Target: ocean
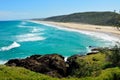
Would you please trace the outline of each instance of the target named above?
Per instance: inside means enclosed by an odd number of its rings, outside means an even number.
[[[42,24],[40,24],[28,21],[0,21],[0,63],[3,63],[11,59],[19,58],[23,58],[36,54],[45,55],[43,54],[48,54],[57,53],[61,55],[66,57],[77,54],[85,55],[88,51],[89,53],[89,46],[102,47],[112,46],[113,41],[111,37],[107,35],[103,34],[95,33],[96,32],[79,31],[71,29],[63,28],[56,26],[40,23]]]

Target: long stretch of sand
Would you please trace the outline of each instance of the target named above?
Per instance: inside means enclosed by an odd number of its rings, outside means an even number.
[[[33,22],[47,24],[53,25],[61,27],[69,28],[72,29],[81,30],[94,32],[105,33],[109,35],[110,36],[111,36],[115,37],[120,38],[120,31],[118,30],[116,30],[118,29],[112,26],[106,26],[92,25],[88,24],[74,23],[68,23],[58,22],[44,21],[33,21]],[[99,35],[98,34],[98,36],[99,36]]]

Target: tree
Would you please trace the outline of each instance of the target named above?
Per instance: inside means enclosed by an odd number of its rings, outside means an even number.
[[[117,15],[114,15],[113,22],[115,23],[113,23],[116,28],[120,31],[120,14],[117,14],[115,10],[114,13]]]
[[[116,23],[116,27],[120,32],[120,16],[117,16]]]
[[[120,68],[120,44],[118,45],[116,45],[113,49],[110,55],[108,55],[110,63],[111,61],[112,63],[112,65],[115,66],[119,66]]]

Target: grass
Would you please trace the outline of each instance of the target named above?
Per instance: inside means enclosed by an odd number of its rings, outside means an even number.
[[[106,55],[102,53],[97,53],[99,54],[88,55],[80,57],[77,57],[75,61],[75,63],[76,63],[78,67],[74,67],[74,65],[70,73],[71,76],[74,77],[80,77],[95,76],[99,76],[100,73],[101,75],[101,71],[106,68],[111,64],[110,62],[106,61]]]
[[[33,72],[24,68],[16,67],[9,67],[4,65],[0,65],[0,80],[49,80],[47,79],[52,80],[59,80],[54,78],[38,73],[34,72]]]
[[[93,69],[92,74],[91,76],[85,76],[80,78],[76,78],[76,76],[70,76],[66,78],[60,78],[62,79],[57,78],[53,78],[49,76],[42,74],[31,71],[24,68],[18,67],[11,67],[3,65],[0,65],[0,80],[120,80],[120,69],[119,67],[109,68],[104,68],[105,65],[110,63],[106,62],[105,58],[105,54],[99,53],[97,54],[89,55],[82,57],[78,57],[76,61],[77,62],[81,65],[82,64],[85,62],[85,63],[84,67],[81,67],[81,69],[79,69],[76,70],[76,73],[79,73],[82,68],[82,70],[90,70],[90,72],[92,68],[92,71]],[[80,62],[82,58],[83,62]],[[84,71],[85,74],[86,71]]]
[[[101,74],[97,77],[92,77],[78,78],[72,77],[59,79],[57,78],[53,78],[39,73],[33,72],[29,70],[19,67],[9,67],[4,65],[0,65],[0,80],[119,80],[120,78],[120,68],[116,67],[114,68],[110,68],[103,70],[102,70]]]

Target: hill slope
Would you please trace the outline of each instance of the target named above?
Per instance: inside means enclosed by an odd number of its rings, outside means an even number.
[[[53,78],[46,75],[41,74],[33,72],[24,68],[16,67],[10,67],[2,65],[0,65],[0,80],[119,80],[120,78],[120,77],[116,78],[115,77],[115,76],[119,76],[120,74],[120,69],[118,67],[114,68],[110,68],[105,70],[102,70],[101,75],[97,77],[92,77],[78,78],[73,78],[75,77],[71,78],[73,77],[67,78],[60,78],[62,79],[57,78]]]
[[[82,13],[76,13],[68,15],[56,16],[43,19],[46,21],[50,21],[63,22],[69,22],[84,23],[90,24],[101,25],[114,25],[114,22],[117,18],[116,17],[120,16],[118,13],[112,12],[86,12]]]
[[[70,76],[63,78],[55,78],[39,73],[34,72],[24,68],[20,67],[11,66],[10,68],[10,66],[0,65],[0,80],[120,80],[120,68],[118,67],[108,68],[104,68],[103,70],[103,66],[104,67],[108,64],[105,60],[105,54],[101,53],[97,53],[99,54],[94,54],[85,56],[81,57],[83,56],[74,56],[70,58],[69,57],[69,61],[75,64],[78,64],[73,66],[71,67],[74,67],[70,69],[72,69],[72,72],[70,72]],[[90,72],[91,76],[85,76],[86,74],[89,75]],[[79,76],[83,75],[82,76],[82,77]],[[75,62],[74,60],[75,58]],[[91,73],[92,71],[92,75]],[[77,66],[78,65],[78,68]]]

